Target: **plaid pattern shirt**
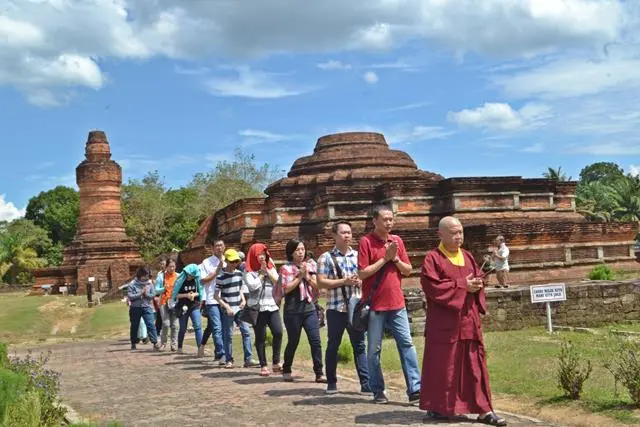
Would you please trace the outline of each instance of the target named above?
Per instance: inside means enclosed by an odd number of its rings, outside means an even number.
[[[281,267],[279,273],[283,290],[283,291],[296,279],[299,269],[294,263],[289,262]],[[298,286],[300,293],[300,301],[306,300],[312,303],[313,299],[313,287],[304,280]],[[315,269],[314,265],[307,262],[307,271],[311,274],[315,274]]]
[[[323,253],[318,260],[317,273],[324,275],[329,279],[340,279],[337,274],[337,268],[336,270],[331,254],[335,257],[342,271],[343,278],[353,274],[357,274],[358,268],[358,255],[357,251],[350,248],[346,254],[342,254],[335,246],[331,251]],[[342,287],[332,289],[328,290],[328,295],[327,310],[334,310],[342,312],[347,312],[347,307],[348,301],[344,301]],[[346,296],[349,300],[354,295],[359,297],[361,293],[359,288],[351,286],[345,286]]]

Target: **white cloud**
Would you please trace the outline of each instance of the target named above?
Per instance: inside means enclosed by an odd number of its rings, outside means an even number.
[[[485,0],[481,4],[476,0],[450,2],[439,0],[377,0],[348,4],[335,0],[307,3],[291,0],[250,0],[234,2],[219,0],[185,2],[181,0],[120,0],[66,1],[0,0],[0,85],[10,85],[27,94],[48,90],[57,97],[74,87],[97,89],[103,88],[107,80],[101,63],[112,58],[128,60],[164,57],[175,59],[198,59],[206,57],[243,59],[291,52],[322,53],[369,49],[390,49],[410,40],[425,39],[458,52],[472,51],[502,57],[521,57],[586,45],[596,45],[617,40],[634,21],[627,16],[630,9],[625,2],[610,0],[575,0],[553,1],[521,0]],[[47,105],[56,104],[42,95],[29,97],[34,102]],[[276,92],[266,97],[276,97],[284,92]]]
[[[363,79],[369,84],[376,84],[379,80],[379,79],[376,73],[371,71],[368,71],[363,74]]]
[[[511,75],[499,76],[495,78],[496,82],[505,92],[509,96],[520,98],[526,98],[537,97],[547,99],[567,98],[598,94],[605,91],[623,88],[640,88],[640,59],[605,59],[597,60],[561,59],[536,68],[530,69]]]
[[[199,67],[189,68],[178,66],[176,66],[174,70],[177,74],[188,75],[196,76],[208,74],[211,70],[207,67]]]
[[[524,148],[520,151],[527,153],[542,153],[544,150],[544,144],[540,143],[535,143]]]
[[[25,209],[20,210],[11,202],[5,201],[5,194],[0,194],[0,221],[11,221],[18,218],[22,217],[25,213]]]
[[[317,68],[324,70],[348,70],[352,68],[351,64],[344,63],[340,61],[336,60],[329,60],[326,62],[317,64]]]
[[[297,135],[290,135],[280,134],[262,130],[250,129],[239,130],[238,135],[243,137],[244,141],[243,145],[251,145],[265,143],[270,143],[287,141],[295,139],[299,136]]]
[[[640,165],[630,165],[629,168],[629,173],[633,176],[639,176],[640,174]]]
[[[568,152],[586,154],[598,156],[631,156],[640,155],[640,141],[635,140],[635,141],[594,143],[590,144],[575,144],[568,147]]]
[[[382,110],[382,111],[387,112],[394,112],[411,110],[421,108],[427,106],[431,104],[430,102],[417,102],[415,103],[411,103],[390,108]]]
[[[455,133],[454,131],[438,126],[414,126],[410,128],[397,128],[393,129],[388,133],[387,138],[388,141],[393,144],[398,144],[432,140],[443,139]]]
[[[216,77],[208,79],[205,84],[207,88],[213,95],[227,97],[238,97],[262,99],[274,99],[293,96],[297,96],[313,90],[312,88],[292,87],[273,81],[273,75],[266,73],[252,70],[247,67],[242,67],[237,70],[237,76],[232,78]]]
[[[537,104],[527,104],[518,110],[514,110],[508,103],[486,103],[481,106],[474,109],[466,109],[456,112],[449,112],[447,116],[448,120],[462,126],[476,127],[491,130],[512,131],[543,126],[545,121],[550,115],[550,110],[548,106]]]

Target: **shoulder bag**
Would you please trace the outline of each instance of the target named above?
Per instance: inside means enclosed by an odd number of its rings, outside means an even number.
[[[385,271],[389,262],[386,262],[377,274],[372,289],[365,301],[360,300],[355,306],[351,320],[351,325],[354,330],[358,332],[366,332],[368,328],[372,298],[379,286]]]

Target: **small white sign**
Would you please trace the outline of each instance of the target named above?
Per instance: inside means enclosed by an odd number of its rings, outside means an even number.
[[[88,277],[88,282],[92,283],[95,282],[95,277]]]
[[[535,303],[551,302],[560,301],[566,301],[566,291],[564,283],[550,283],[552,284],[538,285],[530,286],[531,303]]]

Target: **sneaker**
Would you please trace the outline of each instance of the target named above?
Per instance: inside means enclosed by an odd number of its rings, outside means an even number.
[[[384,392],[380,393],[375,394],[373,400],[375,404],[387,404],[389,401]]]
[[[220,358],[218,362],[218,365],[221,366],[225,366],[226,364],[225,358]]]
[[[292,382],[294,381],[293,377],[291,373],[284,373],[282,374],[283,378],[283,381],[288,382]]]
[[[250,360],[245,361],[243,366],[245,367],[243,368],[249,368],[258,367],[261,365],[252,359],[248,359]]]
[[[159,347],[159,351],[163,351],[162,352],[166,351],[166,344],[161,344],[160,349]]]
[[[203,358],[205,354],[205,347],[201,345],[201,346],[198,347],[197,356],[197,358]]]
[[[326,378],[322,375],[316,375],[315,382],[318,383],[327,383],[327,382]]]
[[[270,376],[270,372],[268,367],[267,366],[263,366],[262,368],[261,366],[260,376],[265,377],[266,377]]]
[[[420,391],[416,391],[409,396],[409,403],[418,403],[420,400]]]
[[[337,385],[335,383],[333,384],[328,384],[325,391],[325,394],[329,395],[338,393]]]
[[[363,394],[371,394],[372,392],[369,386],[365,384],[366,385],[361,385],[360,393]]]
[[[176,352],[177,350],[176,346],[173,346],[173,344],[170,348],[171,352]]]
[[[156,343],[154,343],[153,346],[153,350],[156,352],[160,351],[161,347],[160,344]]]
[[[214,356],[213,360],[215,364],[216,363],[220,363],[219,362],[224,360],[224,357],[222,356]]]
[[[137,351],[137,348],[134,346],[132,346],[130,350],[132,353]]]
[[[230,369],[234,368],[234,365],[232,361],[229,361],[228,363],[227,361],[224,367],[226,369]]]
[[[184,352],[182,348],[178,348],[177,351],[178,354],[183,354]]]
[[[144,338],[142,341],[143,344],[145,344],[149,343],[149,339],[148,338]]]

